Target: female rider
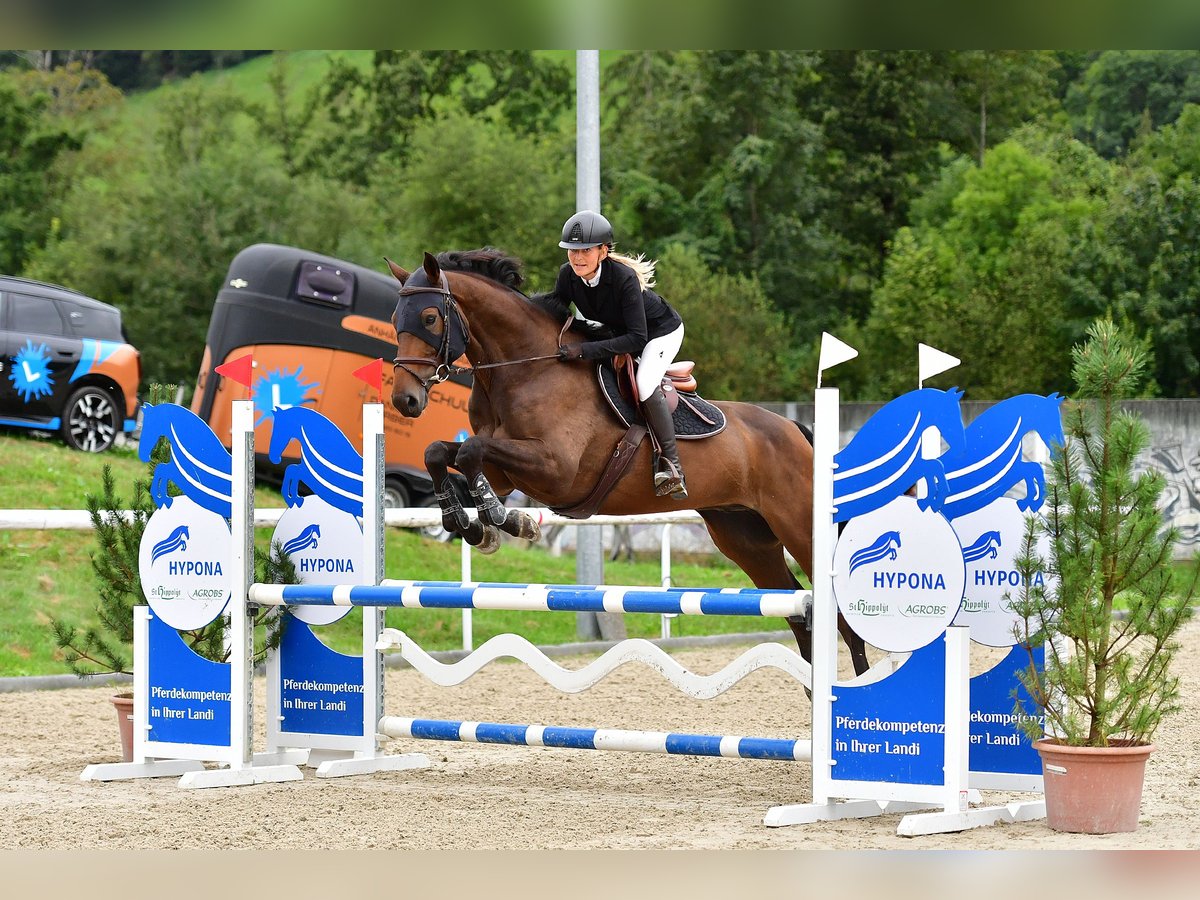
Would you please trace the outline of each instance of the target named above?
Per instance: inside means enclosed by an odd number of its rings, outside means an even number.
[[[659,447],[660,457],[654,476],[655,494],[683,499],[688,495],[677,451],[675,429],[660,383],[683,343],[684,328],[680,314],[653,290],[655,262],[613,253],[613,230],[606,217],[586,209],[566,220],[559,246],[567,250],[567,263],[560,268],[552,294],[568,306],[573,303],[581,315],[609,327],[615,334],[613,338],[564,344],[559,350],[560,360],[597,359],[627,353],[640,358],[636,378],[637,389],[645,420]]]

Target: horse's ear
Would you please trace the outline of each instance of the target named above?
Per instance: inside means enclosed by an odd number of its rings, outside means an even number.
[[[427,250],[424,255],[423,267],[429,279],[431,284],[437,284],[440,274],[440,268],[436,258],[430,253]]]
[[[1047,399],[1052,401],[1057,404],[1061,404],[1065,398],[1057,392],[1054,392],[1048,396]]]
[[[384,258],[391,272],[399,281],[403,285],[410,275],[410,273],[386,257]]]

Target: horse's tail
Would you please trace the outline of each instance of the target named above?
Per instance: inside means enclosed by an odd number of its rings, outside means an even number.
[[[811,428],[798,421],[792,420],[793,422],[803,435],[808,442],[810,446],[814,446],[814,434]]]

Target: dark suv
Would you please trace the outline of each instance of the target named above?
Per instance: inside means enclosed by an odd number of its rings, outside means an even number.
[[[102,452],[111,447],[118,433],[135,430],[141,369],[140,354],[125,338],[119,309],[66,288],[16,277],[0,276],[0,425],[58,432],[69,446],[88,452]]]

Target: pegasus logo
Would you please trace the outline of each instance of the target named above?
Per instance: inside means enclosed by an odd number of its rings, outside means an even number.
[[[317,547],[321,533],[319,525],[313,523],[303,530],[300,534],[283,544],[282,549],[283,554],[290,556],[300,551]]]
[[[184,525],[178,527],[166,538],[154,545],[151,552],[151,563],[155,562],[161,557],[179,550],[185,550],[187,546],[187,541],[190,537],[188,526]]]
[[[963,549],[964,562],[971,563],[986,557],[997,558],[999,549],[1002,545],[1000,531],[989,531],[982,534],[973,544]]]
[[[898,555],[897,551],[901,544],[899,531],[890,531],[882,534],[869,546],[852,554],[849,563],[849,574],[853,574],[856,569],[864,565],[876,562],[886,557],[892,560],[896,560]]]

